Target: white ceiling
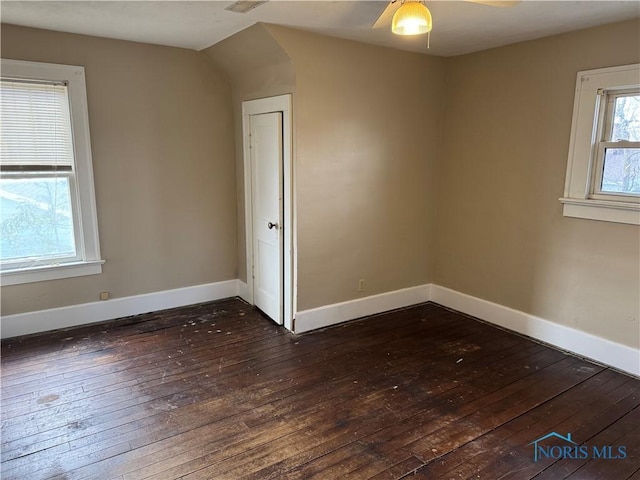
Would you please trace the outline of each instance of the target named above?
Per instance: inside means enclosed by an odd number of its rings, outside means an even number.
[[[388,2],[359,0],[343,1],[300,1],[272,0],[243,15],[223,10],[234,1],[211,0],[201,1],[31,1],[2,0],[0,14],[1,22],[54,30],[201,50],[258,22],[271,23],[379,45],[442,56],[452,56],[632,18],[640,16],[640,1],[562,1],[524,0],[513,8],[498,8],[462,1],[425,0],[434,17],[430,48],[427,52],[425,36],[401,37],[391,34],[390,28],[370,29]]]

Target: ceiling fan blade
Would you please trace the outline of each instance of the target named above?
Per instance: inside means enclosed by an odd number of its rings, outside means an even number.
[[[520,3],[520,0],[464,0],[469,2],[476,3],[489,6],[502,7],[512,7]]]
[[[401,0],[391,0],[385,9],[373,25],[372,28],[377,28],[387,26],[391,23],[393,16],[401,4]]]

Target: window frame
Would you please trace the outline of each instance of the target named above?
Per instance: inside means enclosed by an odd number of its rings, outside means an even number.
[[[627,194],[616,192],[602,192],[600,183],[604,164],[604,153],[606,148],[636,148],[637,142],[608,142],[605,138],[613,118],[613,111],[610,119],[607,118],[609,97],[640,89],[640,63],[622,66],[580,71],[577,75],[564,197],[559,199],[563,204],[563,216],[570,217],[640,225],[640,197],[634,194]]]
[[[80,66],[54,64],[16,60],[1,59],[2,78],[30,81],[63,82],[67,85],[72,131],[72,140],[74,156],[74,163],[70,177],[70,184],[77,257],[64,262],[57,262],[53,256],[50,264],[32,267],[25,267],[18,264],[12,268],[5,264],[0,272],[2,285],[11,285],[96,274],[101,274],[103,261],[100,252],[90,139],[89,121],[84,67]]]
[[[606,149],[610,148],[621,149],[636,149],[640,147],[640,142],[629,141],[625,140],[617,141],[611,139],[615,116],[615,107],[617,98],[632,95],[636,95],[640,94],[640,85],[636,88],[631,88],[617,89],[606,91],[602,89],[597,92],[600,97],[605,97],[600,99],[598,126],[598,132],[596,135],[598,142],[595,147],[596,151],[595,155],[594,164],[593,182],[591,188],[590,198],[605,200],[613,200],[625,202],[633,202],[640,203],[640,194],[619,192],[608,192],[602,190],[603,175],[605,165]]]

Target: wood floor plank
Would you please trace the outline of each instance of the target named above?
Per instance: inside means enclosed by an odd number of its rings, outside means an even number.
[[[640,469],[638,469],[630,476],[629,476],[627,480],[636,480],[640,479]]]
[[[624,420],[602,434],[597,436],[592,439],[593,444],[603,447],[612,446],[612,459],[596,459],[592,458],[567,478],[574,480],[581,478],[595,478],[599,479],[620,478],[626,478],[634,473],[640,460],[640,429],[638,428],[640,424],[640,410],[637,409],[627,415],[632,416],[631,422],[635,422],[635,428],[630,428],[621,430],[620,426],[624,425]],[[620,456],[622,453],[617,450],[620,446],[625,447],[624,458]],[[621,433],[619,435],[611,435],[615,433]]]
[[[494,461],[483,467],[483,471],[498,472],[506,479],[516,480],[524,476],[529,478],[537,474],[553,463],[554,459],[542,459],[534,463],[530,461],[533,455],[533,447],[529,445],[532,440],[540,437],[552,431],[568,433],[584,434],[576,427],[582,422],[590,422],[594,416],[605,408],[610,408],[615,405],[619,410],[619,418],[623,417],[635,403],[627,404],[619,400],[632,398],[636,392],[631,392],[627,385],[601,395],[602,402],[593,402],[586,408],[575,410],[572,416],[555,425],[544,428],[526,429],[508,439],[509,452],[502,457],[508,460],[500,463]],[[546,407],[561,411],[563,407],[551,405]]]
[[[359,430],[359,436],[366,439],[366,435],[384,427],[397,424],[401,420],[406,419],[427,408],[432,407],[436,404],[448,401],[441,395],[446,391],[440,390],[432,398],[429,393],[426,400],[421,400],[416,402],[416,399],[423,399],[425,395],[415,391],[415,389],[405,388],[401,383],[401,387],[393,390],[393,396],[386,407],[388,411],[384,413],[390,416],[387,426],[379,419],[375,426]],[[261,470],[256,478],[272,478],[272,472]],[[457,388],[459,384],[451,383],[448,390]],[[288,468],[278,465],[278,472],[280,473]],[[349,439],[342,439],[345,441],[353,441],[353,438]],[[292,458],[293,462],[301,461]]]
[[[297,336],[289,333],[240,300],[228,299],[2,342],[2,479],[223,479],[323,479],[478,478],[558,478],[569,475],[578,478],[637,478],[640,471],[637,428],[640,391],[639,380],[582,360],[430,303],[395,311]],[[532,462],[529,441],[552,428],[591,441],[614,441],[630,443],[629,456],[616,465],[598,460]]]
[[[347,385],[347,386],[352,383],[352,380],[348,380]],[[279,410],[282,410],[282,406],[281,404]],[[334,387],[334,389],[330,390],[333,391],[336,389]],[[316,402],[318,402],[318,399],[316,399]],[[363,385],[359,386],[362,387],[362,386]],[[335,387],[335,385],[333,386]],[[317,403],[316,404],[317,406]]]
[[[493,475],[505,478],[529,478],[548,466],[544,461],[531,462],[532,452],[531,441],[553,431],[565,432],[572,428],[568,419],[590,418],[606,407],[633,393],[632,380],[606,369],[575,387],[526,413],[510,421],[457,449],[452,451],[423,467],[422,471],[434,478],[451,476],[455,473],[460,478],[471,478],[485,469]]]
[[[22,423],[23,418],[18,418],[14,419],[14,423],[16,423],[20,425],[24,425],[23,421]],[[83,409],[83,405],[76,405],[75,408],[77,408],[81,410]],[[6,424],[5,422],[5,427],[11,426],[11,422],[7,422]],[[198,373],[198,370],[195,370],[191,369],[191,373]],[[112,400],[111,399],[108,403],[112,404],[116,403],[118,403]],[[218,362],[210,362],[212,363],[216,366],[218,366]],[[96,399],[92,398],[91,401],[95,403]],[[207,364],[203,368],[207,369]],[[48,425],[51,426],[51,424],[49,421]],[[176,367],[174,367],[174,371],[176,371]],[[165,383],[164,380],[164,376],[163,379],[163,384]],[[178,369],[179,372],[183,369]],[[227,370],[224,372],[228,372],[228,368]],[[182,378],[182,381],[184,381],[184,378]]]
[[[388,416],[390,425],[413,414],[424,407],[423,396],[412,388],[408,388],[415,380],[415,376],[407,379],[399,379],[391,383],[388,388],[389,398],[383,405],[385,409],[382,416],[378,417],[375,424],[361,425],[358,429],[359,435],[363,436],[384,426],[383,416]],[[345,434],[338,436],[310,451],[306,451],[298,456],[291,457],[268,468],[257,471],[255,479],[278,478],[285,472],[293,469],[310,456],[315,457],[321,456],[356,440],[346,431]],[[351,401],[351,397],[346,397],[343,393],[341,401]],[[341,419],[338,421],[350,421],[351,427],[355,427],[350,419]],[[366,388],[367,384],[360,384],[359,388]],[[458,385],[451,384],[449,388],[454,388]],[[414,369],[419,369],[420,365],[415,365]],[[372,382],[375,383],[375,378],[371,378]]]
[[[200,468],[198,464],[199,460],[196,461],[186,468],[191,468],[195,469]],[[169,476],[178,474],[181,475],[185,473],[184,471],[171,471]],[[211,472],[211,469],[207,470],[207,471],[199,473],[198,475],[206,475]],[[361,434],[366,433],[366,429],[364,428],[359,429]],[[220,475],[220,466],[216,466],[216,470],[218,475]],[[245,470],[242,475],[243,478],[250,474]],[[207,458],[205,462],[211,462],[211,458]]]
[[[577,429],[573,437],[591,445],[612,445],[624,435],[633,431],[637,432],[640,421],[640,407],[638,403],[638,397],[632,395],[622,400],[588,423]],[[577,479],[582,477],[579,471],[586,463],[590,463],[590,459],[562,459],[555,462],[534,478],[539,479],[566,478],[572,476]],[[610,478],[625,478],[615,473],[623,468],[630,474],[640,467],[640,460],[638,456],[638,451],[640,439],[635,434],[632,445],[626,445],[635,455],[623,460],[606,460],[598,459],[597,464],[605,462],[607,471],[611,472]],[[624,416],[619,417],[620,410],[628,410]],[[633,405],[632,411],[627,409]]]

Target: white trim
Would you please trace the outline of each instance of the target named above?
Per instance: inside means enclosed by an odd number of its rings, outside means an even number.
[[[134,315],[237,296],[239,291],[239,280],[224,281],[152,293],[64,307],[17,314],[1,317],[1,338],[5,338],[77,326]]]
[[[42,266],[25,269],[3,271],[1,281],[2,286],[14,285],[28,283],[81,276],[97,274],[102,273],[102,264],[106,261],[102,260],[94,261],[68,263],[52,266]]]
[[[628,203],[588,199],[561,198],[560,201],[563,205],[563,216],[568,217],[579,218],[629,224],[640,225],[640,204],[629,202]]]
[[[478,318],[488,322],[525,335],[552,345],[556,347],[619,369],[640,377],[640,350],[599,337],[570,327],[565,326],[501,305],[436,285],[431,284],[430,300],[441,305]]]
[[[253,291],[253,279],[251,270],[253,263],[253,234],[251,208],[252,203],[251,194],[252,179],[249,140],[250,125],[249,120],[251,115],[278,112],[282,112],[283,130],[283,179],[284,201],[284,227],[283,231],[284,239],[284,295],[283,304],[284,326],[289,330],[293,330],[293,318],[295,314],[296,280],[297,274],[295,267],[296,263],[296,250],[294,244],[294,207],[294,187],[292,145],[293,140],[292,133],[293,120],[292,101],[292,94],[286,94],[272,97],[242,102],[243,146],[243,156],[244,176],[246,257],[247,279],[245,294],[242,298],[250,304],[254,304]]]
[[[496,325],[528,336],[556,347],[640,377],[640,350],[562,325],[501,305],[433,284],[427,284],[298,312],[296,316],[296,334],[352,320],[430,301]],[[1,337],[5,338],[57,329],[77,326],[154,311],[238,296],[246,300],[247,285],[238,279],[91,303],[5,316],[1,321]]]
[[[640,350],[593,335],[586,332],[552,322],[530,314],[433,284],[428,284],[302,311],[296,314],[295,333],[302,333],[356,319],[430,301],[477,318],[492,324],[523,334],[561,349],[635,375],[640,377]]]
[[[302,311],[296,313],[295,333],[301,333],[351,320],[376,314],[395,309],[428,302],[430,289],[428,285],[417,286],[339,303]]]
[[[237,280],[238,284],[238,296],[248,303],[253,303],[248,299],[250,298],[248,284],[240,280]]]

